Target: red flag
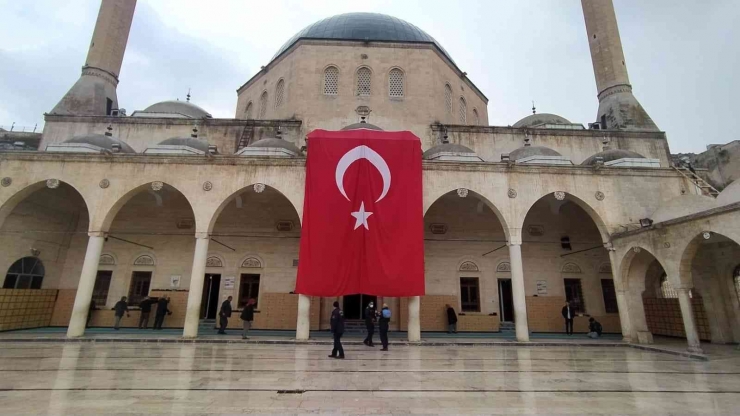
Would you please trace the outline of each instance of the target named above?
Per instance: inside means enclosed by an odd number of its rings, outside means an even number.
[[[424,264],[421,150],[420,139],[409,132],[387,132],[361,129],[348,131],[315,130],[308,135],[308,147],[304,208],[296,289],[296,293],[327,297],[354,294],[363,294],[395,297],[424,295]]]

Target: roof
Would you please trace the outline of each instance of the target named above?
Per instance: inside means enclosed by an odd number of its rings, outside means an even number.
[[[88,144],[112,151],[112,144],[119,144],[121,147],[120,153],[136,153],[135,150],[126,143],[113,137],[102,134],[91,134],[87,135],[83,135],[75,136],[63,142],[64,143],[69,143]]]
[[[588,158],[581,163],[583,165],[592,165],[596,163],[596,158],[599,157],[603,158],[603,162],[607,162],[627,158],[633,158],[644,159],[645,157],[636,152],[622,149],[608,149],[593,155]]]
[[[196,138],[190,137],[174,137],[165,140],[159,143],[159,145],[180,146],[185,146],[193,148],[204,152],[208,152],[209,144],[205,141]]]
[[[432,156],[441,153],[447,153],[470,154],[476,154],[473,150],[463,145],[452,143],[446,143],[438,145],[432,147],[423,153],[423,159],[428,159]]]
[[[547,124],[571,124],[570,121],[560,116],[554,114],[544,113],[537,114],[533,114],[523,118],[514,124],[512,127],[517,128],[528,127],[532,127]]]
[[[542,146],[523,146],[509,153],[509,158],[514,161],[528,157],[535,156],[562,156],[560,153],[550,148]]]
[[[141,111],[135,111],[131,116],[138,117],[160,117],[191,118],[195,119],[206,118],[212,118],[211,114],[202,108],[196,105],[186,101],[181,101],[175,100],[173,101],[163,101],[152,105]]]
[[[288,150],[297,154],[301,153],[300,149],[292,143],[280,138],[265,138],[252,143],[248,147],[254,148],[280,148]]]

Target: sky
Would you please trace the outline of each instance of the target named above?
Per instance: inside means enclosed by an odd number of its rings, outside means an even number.
[[[119,106],[131,113],[159,101],[184,98],[191,88],[193,101],[217,117],[234,118],[237,88],[254,75],[295,32],[316,21],[335,14],[358,11],[384,13],[409,21],[434,37],[489,99],[489,124],[507,126],[530,114],[533,100],[538,112],[554,113],[584,125],[595,120],[598,102],[580,0],[480,0],[476,1],[398,0],[366,0],[362,2],[326,0],[138,0],[118,87]],[[740,96],[740,24],[740,0],[614,0],[628,70],[634,94],[662,131],[666,131],[672,152],[702,152],[707,145],[740,139],[737,130],[726,128],[736,123],[733,99]],[[99,9],[99,0],[0,0],[0,122],[0,126],[42,126],[44,112],[49,112],[79,77]]]

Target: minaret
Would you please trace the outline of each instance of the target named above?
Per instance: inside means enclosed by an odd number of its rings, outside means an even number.
[[[598,91],[599,107],[597,117],[597,121],[601,122],[602,128],[628,130],[645,130],[658,131],[658,128],[640,104],[632,93],[632,88],[630,84],[612,0],[581,0],[585,21],[596,82]]]
[[[110,115],[112,109],[118,109],[116,90],[118,79],[136,4],[136,0],[102,0],[88,53],[81,77],[54,108],[50,114],[73,115]]]

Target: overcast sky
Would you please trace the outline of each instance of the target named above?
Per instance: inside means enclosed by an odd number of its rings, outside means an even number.
[[[264,66],[282,44],[296,32],[315,21],[331,15],[355,11],[385,13],[409,21],[436,38],[489,99],[489,120],[492,125],[510,125],[530,113],[533,99],[539,112],[552,112],[584,125],[594,120],[598,102],[581,8],[579,0],[475,1],[398,0],[353,2],[344,0],[264,1],[227,0],[139,0],[122,68],[118,90],[119,104],[130,113],[162,100],[183,98],[191,87],[194,102],[218,117],[234,117],[237,88]],[[740,23],[740,0],[614,0],[630,77],[636,96],[659,127],[667,132],[672,152],[701,152],[708,143],[725,143],[738,138],[736,112],[730,100],[740,96]],[[80,75],[99,8],[99,0],[0,0],[0,125],[42,125],[44,112],[49,112]]]

